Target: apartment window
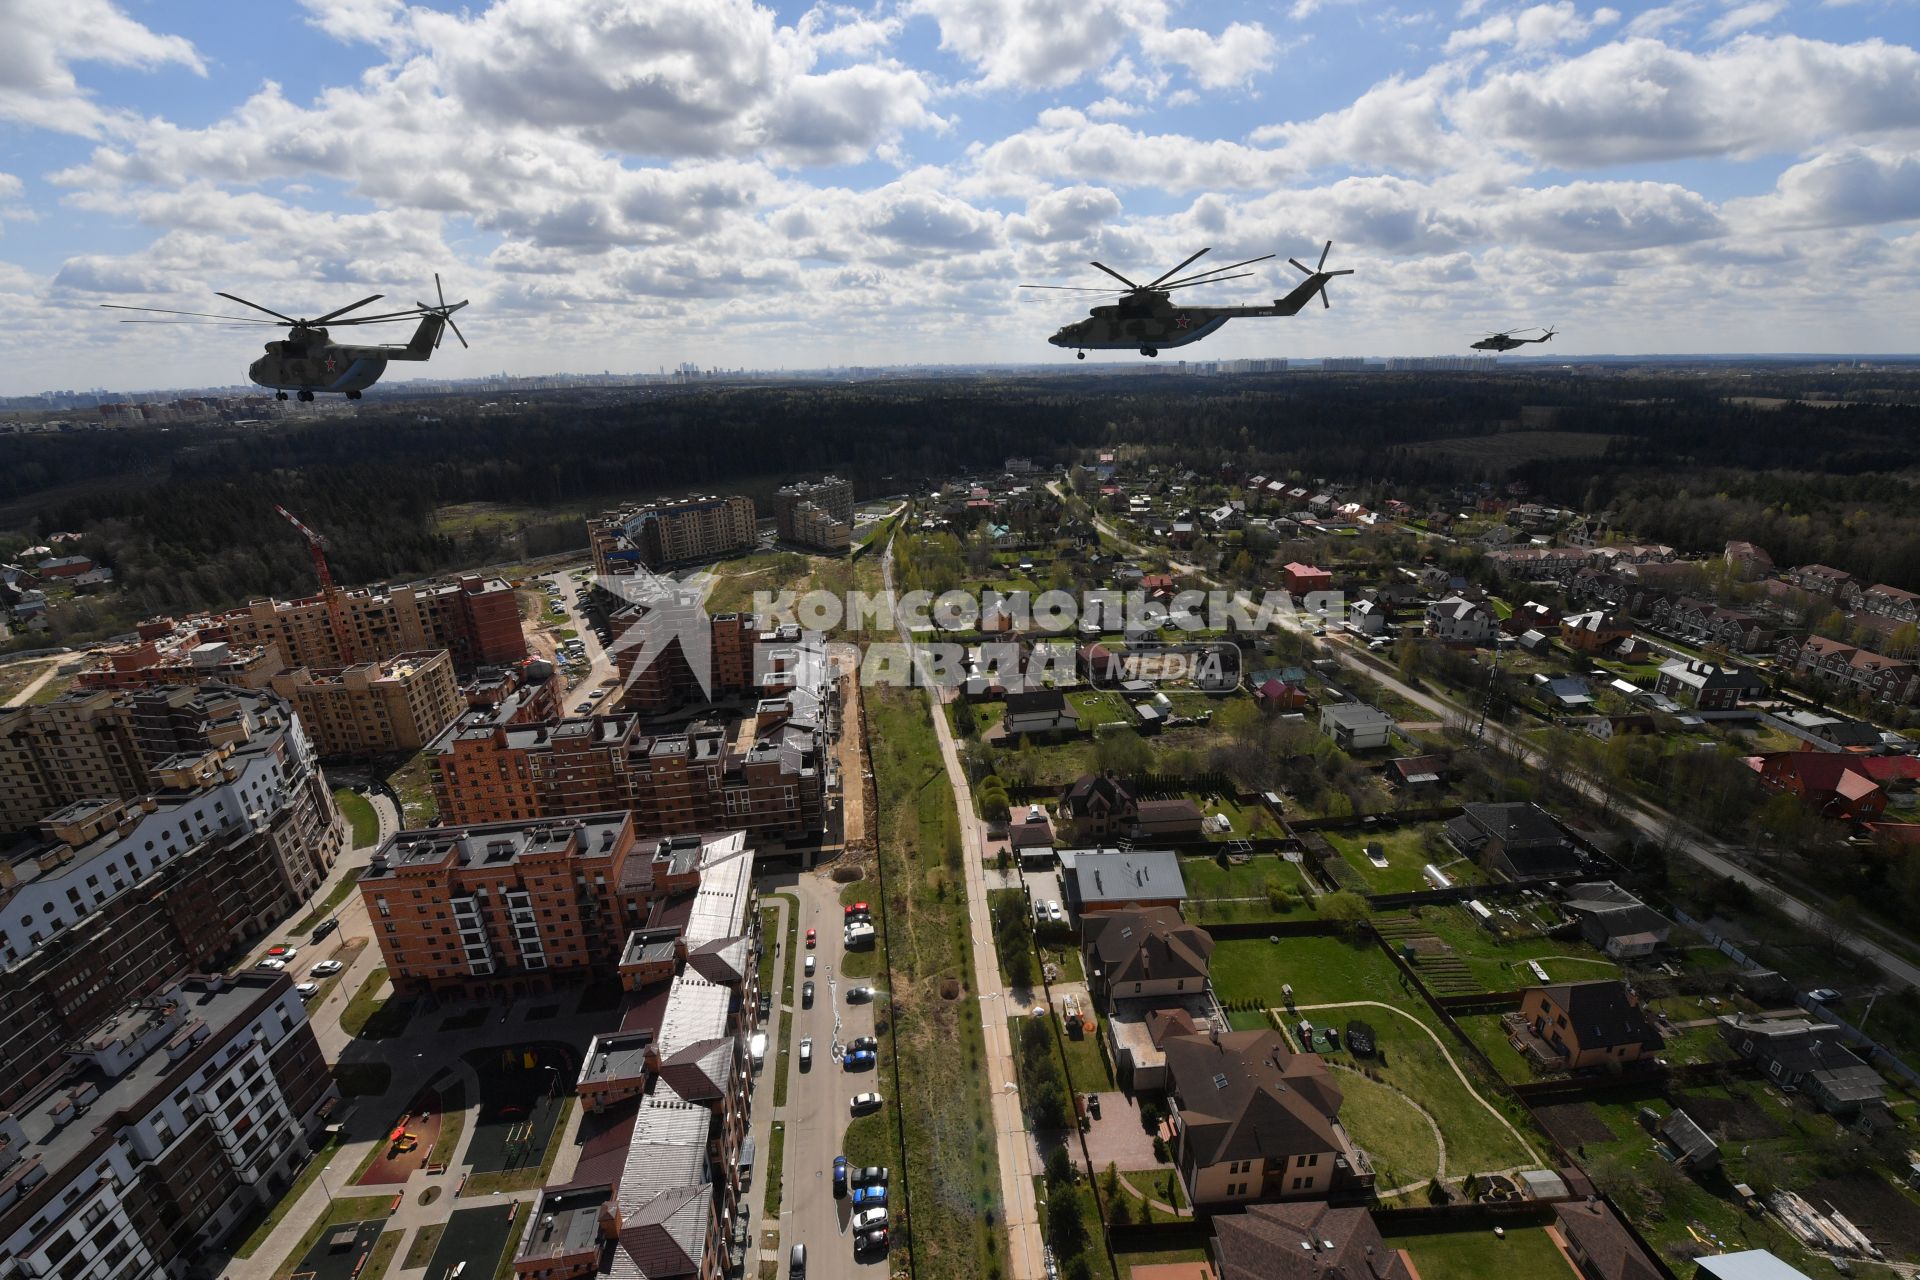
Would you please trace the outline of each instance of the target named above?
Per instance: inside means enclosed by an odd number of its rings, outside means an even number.
[[[1306,1178],[1296,1176],[1293,1180],[1292,1185],[1292,1189],[1296,1191],[1303,1189],[1308,1180]]]

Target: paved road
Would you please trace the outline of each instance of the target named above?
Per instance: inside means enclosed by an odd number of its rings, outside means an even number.
[[[937,690],[932,692],[934,726],[959,813],[969,910],[969,923],[985,1042],[1001,1190],[1002,1217],[1009,1236],[1012,1280],[1040,1280],[1045,1274],[1044,1249],[1034,1189],[1035,1168],[1030,1137],[1017,1088],[1008,1021],[1023,1006],[1008,993],[993,943],[984,854],[967,778]],[[892,541],[883,551],[882,570],[885,591],[894,593]],[[913,644],[902,617],[898,636],[902,643]]]
[[[834,1156],[842,1154],[851,1095],[869,1090],[889,1094],[885,1076],[874,1071],[847,1072],[836,1058],[835,1045],[874,1034],[875,1003],[848,1004],[844,995],[850,987],[879,983],[878,979],[840,977],[843,914],[836,885],[824,871],[801,874],[793,888],[800,901],[796,955],[785,959],[801,967],[807,954],[816,956],[816,999],[811,1010],[802,1006],[803,971],[795,969],[790,1052],[792,1064],[786,1105],[777,1115],[785,1123],[785,1169],[782,1201],[780,1263],[793,1243],[807,1244],[809,1277],[885,1276],[886,1255],[854,1259],[848,1226],[850,1203],[832,1195],[831,1172]],[[811,1069],[801,1071],[798,1060],[801,1038],[813,1038]],[[817,947],[809,954],[804,939],[807,927],[817,930]]]
[[[588,672],[578,680],[568,677],[565,713],[573,713],[573,707],[585,699],[586,695],[616,674],[615,666],[593,628],[592,619],[576,604],[575,593],[583,583],[572,575],[575,570],[560,569],[531,580],[537,588],[551,582],[560,588],[560,595],[548,598],[560,604],[566,613],[563,620],[544,607],[540,619],[557,627],[575,629],[585,648],[590,664]]]

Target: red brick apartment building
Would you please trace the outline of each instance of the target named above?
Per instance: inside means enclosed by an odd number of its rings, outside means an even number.
[[[287,667],[336,668],[424,649],[447,649],[459,670],[519,662],[527,653],[516,594],[506,579],[468,575],[455,582],[430,582],[332,592],[288,601],[264,599],[196,623],[202,640],[276,647]],[[336,634],[332,616],[337,605],[346,633]]]
[[[471,996],[512,997],[549,990],[558,982],[633,972],[641,979],[654,977],[648,944],[676,932],[675,901],[698,890],[702,849],[713,843],[695,835],[641,841],[630,813],[617,809],[570,818],[529,820],[399,832],[378,849],[359,887],[394,986],[400,991],[456,990]]]
[[[768,699],[752,715],[729,725],[703,720],[678,733],[645,732],[637,715],[625,712],[534,723],[506,723],[498,711],[473,711],[455,722],[428,748],[438,812],[447,824],[463,825],[582,815],[622,809],[630,811],[641,834],[683,834],[709,830],[745,830],[760,840],[804,842],[821,832],[824,790],[823,749],[815,728],[795,722],[788,699]]]

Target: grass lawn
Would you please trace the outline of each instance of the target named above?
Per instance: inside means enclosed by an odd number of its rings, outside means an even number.
[[[1073,1087],[1080,1092],[1099,1092],[1111,1090],[1117,1087],[1106,1065],[1106,1061],[1097,1041],[1102,1031],[1087,1032],[1078,1038],[1062,1033],[1059,1038]]]
[[[465,1085],[463,1081],[457,1079],[440,1090],[441,1122],[440,1129],[427,1158],[427,1164],[440,1165],[449,1162],[457,1150],[467,1120],[466,1110]]]
[[[0,706],[9,705],[25,687],[39,677],[49,664],[50,660],[36,660],[9,664],[0,668]]]
[[[426,826],[437,814],[437,806],[431,790],[431,767],[424,749],[387,777],[387,781],[400,799],[403,823],[407,828],[414,829]]]
[[[1421,1235],[1387,1236],[1388,1247],[1406,1250],[1423,1280],[1483,1280],[1502,1275],[1517,1280],[1576,1280],[1576,1274],[1542,1227],[1507,1228],[1504,1238],[1495,1237],[1490,1229]]]
[[[1474,1044],[1482,1050],[1502,1077],[1511,1083],[1528,1083],[1538,1078],[1530,1063],[1510,1042],[1501,1023],[1499,1013],[1469,1015],[1456,1018],[1458,1024]]]
[[[1432,889],[1422,870],[1430,862],[1441,864],[1445,874],[1456,883],[1480,883],[1485,879],[1478,866],[1447,849],[1437,854],[1429,847],[1428,834],[1438,829],[1437,824],[1424,824],[1386,829],[1321,832],[1374,893],[1400,893]],[[1369,845],[1380,845],[1388,864],[1385,868],[1376,867],[1365,852]]]
[[[38,705],[50,704],[72,688],[79,673],[56,677],[47,681],[29,700],[31,704]]]
[[[1579,939],[1564,941],[1534,935],[1503,942],[1477,923],[1462,905],[1418,908],[1418,932],[1433,935],[1451,946],[1453,954],[1483,991],[1506,991],[1538,983],[1525,962],[1538,959],[1554,981],[1619,977],[1619,966]]]
[[[1318,1029],[1359,1018],[1374,1026],[1384,1059],[1358,1060],[1344,1050],[1325,1055],[1331,1063],[1374,1070],[1385,1084],[1416,1100],[1436,1119],[1447,1141],[1449,1177],[1521,1164],[1538,1159],[1537,1141],[1525,1112],[1502,1093],[1466,1050],[1435,1022],[1422,999],[1401,987],[1398,969],[1373,942],[1355,943],[1332,937],[1285,938],[1277,944],[1256,939],[1217,942],[1212,961],[1213,984],[1224,1002],[1254,999],[1271,1006],[1280,1005],[1282,984],[1291,982],[1297,1003]],[[1309,1005],[1377,1001],[1390,1009],[1361,1007],[1309,1010]],[[1373,1138],[1360,1125],[1348,1127],[1363,1148]],[[1455,1067],[1468,1078],[1464,1086]],[[1387,1134],[1389,1148],[1398,1140]]]
[[[1357,1071],[1336,1070],[1334,1078],[1343,1095],[1340,1118],[1357,1143],[1367,1152],[1375,1168],[1379,1193],[1385,1195],[1398,1188],[1423,1181],[1439,1173],[1440,1150],[1432,1126],[1415,1101],[1383,1081],[1377,1081]]]
[[[331,915],[357,890],[360,876],[356,870],[346,875],[328,894],[317,907],[292,928],[291,932],[297,935],[307,934],[325,918]]]
[[[404,1230],[383,1231],[370,1253],[367,1264],[360,1274],[359,1280],[381,1280],[389,1269],[404,1237]]]
[[[334,1199],[318,1221],[306,1232],[274,1273],[274,1280],[289,1280],[298,1266],[326,1232],[339,1225],[386,1218],[392,1201],[391,1194],[377,1196]]]
[[[796,895],[789,893],[775,894],[787,903],[788,927],[782,956],[787,962],[781,976],[780,1004],[786,1009],[791,1009],[795,996],[795,973],[799,962],[795,959],[799,954],[799,903]],[[794,1017],[789,1013],[781,1018],[781,1040],[776,1049],[773,1069],[775,1073],[774,1096],[775,1106],[785,1106],[790,1077],[795,1068],[792,1062],[792,1052]]]
[[[905,1120],[905,1159],[893,1163],[904,1170],[913,1209],[909,1240],[912,1268],[922,1275],[1005,1275],[1005,1233],[998,1227],[1000,1194],[977,989],[973,975],[959,818],[933,730],[930,707],[922,691],[870,689],[866,705],[878,797],[879,845],[886,890],[867,899],[885,908],[877,914],[894,981],[881,1044],[899,1055],[902,1096],[889,1102]],[[893,1266],[908,1262],[895,1247]]]
[[[1189,900],[1254,899],[1265,907],[1269,888],[1278,885],[1297,895],[1302,882],[1303,872],[1300,866],[1274,854],[1256,854],[1246,863],[1220,866],[1217,857],[1181,857],[1180,868]]]
[[[407,1248],[402,1264],[402,1270],[424,1268],[430,1261],[445,1228],[445,1222],[427,1224],[418,1228]]]
[[[370,803],[361,795],[350,788],[342,787],[333,789],[333,797],[337,807],[350,823],[354,848],[370,846],[378,840],[379,832],[378,819]]]
[[[771,1122],[768,1141],[768,1150],[764,1155],[766,1179],[763,1216],[769,1222],[778,1224],[783,1188],[784,1162],[784,1122],[777,1120]]]
[[[1081,728],[1090,730],[1099,725],[1112,723],[1123,724],[1133,723],[1134,717],[1126,701],[1117,693],[1101,690],[1085,689],[1067,693],[1067,701],[1077,712]]]
[[[351,999],[340,1020],[342,1028],[355,1037],[367,1039],[383,1039],[399,1034],[404,1030],[413,1010],[413,1001],[396,995],[380,1001],[378,993],[388,976],[387,968],[380,966],[371,972]]]

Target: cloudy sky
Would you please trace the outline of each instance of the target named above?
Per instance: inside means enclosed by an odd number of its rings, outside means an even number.
[[[475,349],[442,349],[434,373],[648,370],[682,361],[762,367],[1067,358],[1043,339],[1087,305],[1073,294],[1020,293],[1019,281],[1098,284],[1090,258],[1151,277],[1203,245],[1222,263],[1268,252],[1312,258],[1324,239],[1355,276],[1335,283],[1333,311],[1231,324],[1188,356],[1458,352],[1479,330],[1558,323],[1557,351],[1913,351],[1920,325],[1920,9],[1910,0],[1668,0],[1659,4],[1470,0],[913,0],[812,4],[714,0],[497,0],[463,5],[380,0],[166,3],[161,0],[0,0],[0,393],[237,382],[263,334],[213,327],[116,326],[99,301],[218,310],[217,288],[309,316],[376,290],[410,303],[442,272]],[[1195,302],[1275,297],[1297,277],[1285,264],[1187,294]]]

